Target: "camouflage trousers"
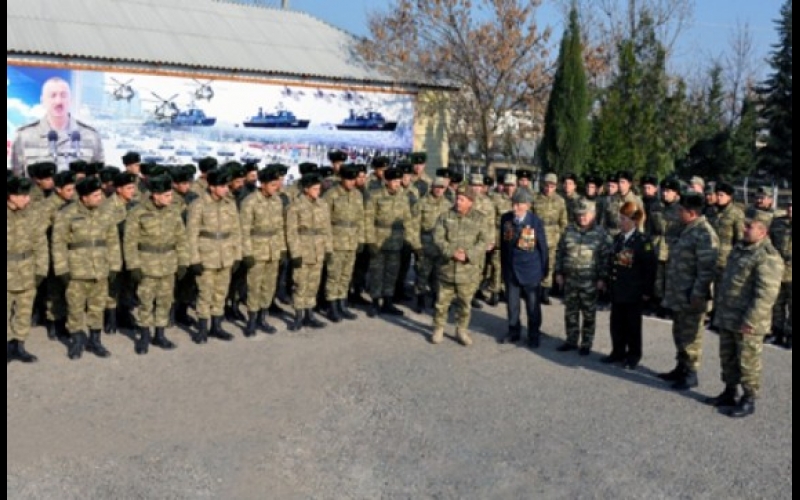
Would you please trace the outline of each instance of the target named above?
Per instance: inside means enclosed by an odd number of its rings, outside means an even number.
[[[792,282],[782,283],[779,295],[773,308],[773,318],[772,323],[774,332],[790,337],[792,336]]]
[[[742,333],[723,330],[719,332],[720,346],[720,357],[722,373],[722,380],[726,386],[735,386],[741,384],[745,394],[754,398],[758,397],[761,389],[762,359],[764,337],[760,335],[743,335]]]
[[[280,265],[279,259],[272,261],[258,261],[247,273],[247,310],[254,313],[269,308],[276,295],[278,283],[278,276]]]
[[[145,276],[139,285],[137,291],[139,305],[137,316],[137,322],[139,327],[151,328],[167,328],[170,318],[170,310],[173,304],[174,298],[174,293],[175,277],[171,275],[164,277],[149,277]]]
[[[198,291],[198,297],[196,310],[198,319],[203,319],[207,320],[213,317],[219,317],[223,316],[226,296],[228,291],[231,280],[231,267],[218,269],[205,269],[203,273],[197,277]]]
[[[36,289],[21,291],[7,291],[7,342],[14,340],[25,342],[30,332],[31,324],[31,317],[36,294]]]
[[[484,277],[488,285],[487,291],[492,294],[496,293],[499,294],[503,291],[502,281],[501,258],[499,250],[496,250],[487,255],[486,267]]]
[[[293,307],[297,310],[313,309],[316,305],[317,299],[317,295],[321,282],[321,278],[324,265],[322,262],[309,265],[305,264],[300,267],[293,270],[294,291],[293,292]]]
[[[327,301],[344,300],[347,298],[356,259],[356,251],[344,251],[338,250],[333,253],[331,262],[327,267],[327,275],[325,287],[325,297]]]
[[[94,330],[101,330],[103,326],[103,315],[106,304],[108,283],[108,278],[97,280],[73,280],[69,282],[66,292],[66,300],[68,312],[67,319],[67,330],[72,334]]]
[[[552,232],[546,231],[548,248],[550,267],[551,265],[551,271],[544,276],[541,285],[544,288],[552,288],[554,283],[553,279],[554,277],[554,270],[558,246],[560,239],[560,233],[549,234]]]
[[[46,279],[46,309],[47,320],[53,322],[65,320],[67,316],[66,291],[62,281],[51,275]]]
[[[675,311],[672,328],[674,341],[677,351],[677,361],[680,368],[697,372],[700,367],[702,355],[703,341],[703,328],[705,316],[705,310],[700,312],[686,311]]]
[[[416,260],[415,275],[416,273],[415,292],[418,295],[422,295],[427,294],[438,288],[437,279],[437,260],[434,253],[435,249],[429,248],[424,248],[422,258]]]
[[[566,279],[564,291],[566,342],[571,345],[592,348],[596,330],[596,317],[598,296],[597,279],[581,279],[576,277]]]
[[[440,281],[434,316],[433,324],[434,328],[443,328],[447,323],[450,308],[455,302],[455,318],[456,327],[463,330],[468,329],[471,318],[471,302],[474,297],[479,285],[478,276],[476,279],[468,283],[456,284]]]
[[[374,255],[371,254],[369,272],[369,294],[372,299],[392,298],[394,295],[395,287],[401,266],[401,252],[385,252],[381,251]]]

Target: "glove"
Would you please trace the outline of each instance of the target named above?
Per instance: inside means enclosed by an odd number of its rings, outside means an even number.
[[[232,273],[236,273],[240,268],[242,264],[242,261],[238,260],[236,261],[234,261],[232,265]]]
[[[246,258],[245,256],[242,262],[245,268],[249,270],[256,266],[256,262],[255,257],[251,256],[247,256]]]
[[[70,273],[65,273],[56,277],[62,283],[64,287],[68,286],[71,280],[71,276]]]
[[[108,277],[109,284],[110,283],[112,283],[116,282],[118,276],[118,272],[114,271],[110,271]]]
[[[143,274],[141,270],[141,269],[136,268],[138,269],[133,269],[129,270],[130,275],[133,282],[133,283],[138,284],[142,282],[143,278]]]
[[[43,283],[46,278],[45,276],[36,275],[35,278],[35,283],[37,288]]]
[[[204,272],[204,268],[203,264],[194,264],[189,267],[190,272],[194,275],[198,276],[202,275]]]
[[[291,260],[292,267],[295,269],[298,269],[302,267],[303,261],[302,257],[296,257]]]
[[[326,266],[330,266],[332,262],[333,258],[333,253],[327,252],[329,253],[326,253],[324,258],[324,262]]]
[[[185,266],[178,266],[176,273],[177,280],[181,280],[186,276],[187,272],[187,267]]]

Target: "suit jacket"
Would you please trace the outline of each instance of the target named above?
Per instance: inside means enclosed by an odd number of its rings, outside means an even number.
[[[611,277],[610,290],[613,303],[628,304],[634,304],[642,301],[643,296],[653,296],[657,260],[653,244],[649,237],[636,230],[626,242],[625,235],[621,233],[614,237],[610,266],[611,270]]]
[[[522,286],[538,286],[544,277],[549,273],[550,265],[547,239],[542,221],[539,217],[530,212],[526,214],[523,220],[518,224],[513,212],[508,212],[501,217],[500,228],[500,239],[501,263],[503,278],[506,283],[513,279]]]

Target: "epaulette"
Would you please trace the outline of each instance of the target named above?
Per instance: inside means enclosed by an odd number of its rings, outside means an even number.
[[[67,200],[59,209],[59,211],[63,211],[74,204],[74,200]]]
[[[24,130],[30,128],[38,126],[41,122],[41,120],[36,120],[36,121],[23,125],[17,128],[18,131]]]
[[[199,196],[196,192],[192,191],[190,191],[185,195],[184,200],[188,206],[188,204],[190,204],[199,198]]]
[[[136,200],[131,200],[126,206],[126,210],[129,212],[135,208],[140,205],[140,202]]]
[[[80,126],[90,130],[94,132],[98,132],[97,131],[94,127],[83,122],[79,120],[75,119],[75,123]]]

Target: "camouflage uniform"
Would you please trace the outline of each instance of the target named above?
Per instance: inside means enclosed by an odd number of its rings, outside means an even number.
[[[180,216],[176,210],[168,208],[158,209],[150,199],[132,209],[125,225],[123,245],[126,266],[129,271],[136,270],[141,271],[142,281],[138,283],[137,292],[139,304],[137,319],[138,326],[145,328],[167,328],[174,297],[175,276],[179,267],[187,268],[189,264],[189,253],[185,226]]]
[[[425,197],[426,195],[430,193],[433,181],[427,174],[423,172],[422,174],[414,179],[412,184],[416,189],[418,196],[421,198]]]
[[[720,333],[720,353],[723,381],[728,388],[742,384],[745,395],[753,399],[758,397],[761,387],[761,358],[764,336],[770,332],[772,320],[772,306],[778,295],[784,270],[783,259],[767,238],[755,244],[738,243],[732,250],[715,305],[716,310],[715,323]],[[746,325],[752,327],[753,333],[745,336],[741,330]]]
[[[743,237],[744,225],[744,215],[743,211],[732,203],[718,212],[713,222],[709,221],[716,232],[720,241],[719,254],[716,266],[717,280],[721,280],[723,274],[727,263],[728,257],[736,243],[740,241]]]
[[[347,299],[349,289],[355,263],[357,249],[364,243],[364,199],[360,191],[356,189],[348,191],[340,185],[328,191],[323,198],[330,210],[333,244],[333,253],[331,261],[327,267],[327,279],[325,287],[325,297],[328,302]]]
[[[196,277],[191,273],[186,273],[185,277],[178,279],[176,276],[175,295],[175,301],[180,307],[187,308],[189,304],[195,302],[197,295],[197,288]],[[173,191],[173,201],[170,208],[178,213],[185,225],[188,220],[188,212],[190,205],[200,197],[195,191],[191,190],[184,195],[177,191]]]
[[[564,231],[569,224],[566,204],[563,198],[559,195],[554,193],[550,196],[546,196],[541,193],[537,193],[534,198],[533,211],[542,221],[545,227],[546,239],[550,253],[549,258],[549,262],[555,262],[558,245]],[[553,273],[549,272],[542,281],[541,287],[548,289],[553,286]]]
[[[133,307],[134,286],[126,272],[121,272],[114,281],[109,281],[108,296],[106,300],[106,310],[116,310],[118,306],[118,301],[122,300],[124,308],[128,309]],[[100,209],[108,212],[110,217],[114,220],[120,237],[122,240],[125,230],[125,224],[129,211],[138,203],[134,201],[127,203],[115,193],[114,195],[106,199]]]
[[[399,300],[403,300],[406,293],[405,289],[406,281],[411,264],[413,250],[408,241],[405,241],[401,252],[400,266],[396,283],[394,296]],[[419,192],[413,184],[407,187],[401,187],[402,193],[408,197],[410,207],[415,226],[419,226],[419,209],[418,205],[420,198]]]
[[[47,320],[54,323],[65,322],[67,314],[66,295],[66,290],[62,281],[57,279],[50,263],[50,270],[46,282],[46,298]],[[56,218],[59,212],[72,202],[67,202],[57,195],[53,195],[39,204],[36,208],[42,224],[46,224],[46,231],[49,248],[52,248],[52,233]]]
[[[774,246],[780,254],[784,263],[784,272],[782,278],[780,291],[773,310],[773,331],[784,340],[787,346],[791,346],[792,332],[792,219],[785,216],[773,220],[770,229],[770,237]]]
[[[568,223],[570,224],[575,222],[576,215],[576,211],[580,202],[583,198],[576,192],[571,195],[572,196],[566,195],[562,196],[564,198],[567,210]]]
[[[48,275],[49,257],[45,230],[40,221],[40,216],[31,204],[25,210],[13,210],[7,205],[7,342],[16,341],[24,343],[30,333],[31,319],[36,291],[37,279],[43,279]]]
[[[611,250],[612,240],[608,233],[601,227],[595,225],[585,230],[572,223],[566,230],[558,245],[556,256],[555,275],[564,276],[566,342],[571,346],[577,347],[581,338],[580,347],[591,350],[595,336],[598,293],[598,281],[608,282],[608,266]],[[583,321],[581,329],[581,315],[583,315]]]
[[[675,244],[680,237],[683,227],[679,217],[680,203],[677,201],[671,204],[665,204],[660,217],[660,223],[653,241],[658,260],[658,265],[656,275],[655,294],[657,298],[662,299],[665,297],[666,287],[666,277],[667,263],[669,256],[671,246]]]
[[[46,119],[41,119],[18,128],[11,152],[11,162],[12,168],[17,175],[23,175],[27,166],[38,162],[56,162],[59,171],[68,170],[69,163],[76,160],[84,160],[91,163],[104,161],[103,147],[101,137],[97,130],[71,116],[65,130],[57,131],[57,139],[52,147],[47,137],[53,130]],[[72,138],[75,133],[80,137],[80,152],[75,152]],[[53,146],[57,154],[55,160],[53,156]]]
[[[495,193],[489,197],[494,205],[493,233],[495,233],[495,249],[488,257],[488,271],[486,276],[488,283],[487,291],[491,294],[497,294],[501,293],[503,288],[502,277],[500,243],[500,222],[503,215],[512,210],[512,205],[511,198],[505,194]]]
[[[255,192],[245,199],[241,208],[240,216],[242,235],[243,257],[254,257],[255,266],[247,271],[247,308],[250,313],[257,313],[269,308],[273,301],[277,292],[279,267],[283,256],[287,252],[283,201],[279,195],[266,196],[260,192]]]
[[[452,203],[444,196],[436,198],[430,193],[420,201],[419,208],[420,235],[422,250],[416,264],[416,295],[425,295],[431,292],[431,283],[434,282],[434,287],[439,288],[435,285],[437,262],[439,257],[438,250],[434,241],[434,235],[439,217],[453,207]]]
[[[602,216],[603,226],[613,238],[620,232],[619,225],[619,213],[621,208],[625,203],[630,202],[634,203],[640,209],[644,210],[644,206],[642,200],[630,190],[625,196],[619,193],[609,197],[603,205],[603,214]]]
[[[323,267],[327,256],[333,252],[333,243],[330,212],[326,202],[320,199],[312,201],[308,196],[302,195],[288,208],[286,220],[286,238],[289,252],[292,259],[296,262],[293,277],[295,288],[293,296],[293,304],[296,311],[310,310],[315,307],[318,289],[320,284]]]

